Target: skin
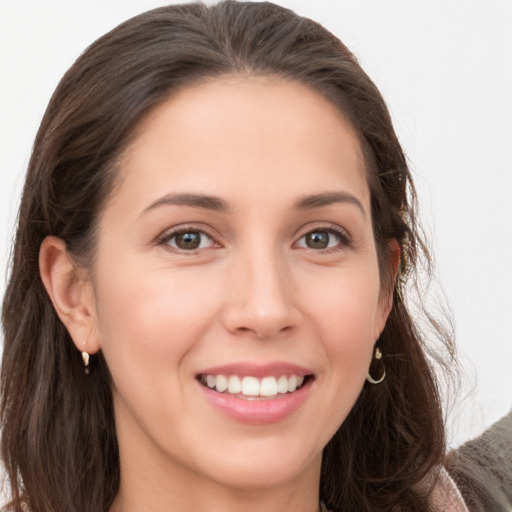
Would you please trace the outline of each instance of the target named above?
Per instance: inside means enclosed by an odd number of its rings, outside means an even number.
[[[369,191],[357,135],[337,109],[319,94],[298,83],[267,78],[235,77],[220,79],[182,90],[156,109],[139,126],[134,140],[123,156],[118,188],[101,215],[95,259],[91,268],[76,272],[61,240],[49,236],[41,248],[41,274],[55,306],[79,350],[103,351],[113,377],[113,392],[121,459],[121,487],[111,511],[171,510],[176,511],[317,511],[322,449],[350,412],[363,386],[377,338],[384,327],[391,305],[389,294],[382,293],[371,220]],[[205,399],[196,374],[203,369],[235,362],[265,363],[283,361],[307,368],[314,375],[306,400],[284,420],[262,425],[246,424],[227,417]],[[221,199],[228,206],[225,212],[161,200],[171,194],[207,194]],[[203,234],[198,250],[180,249],[172,231],[177,228]],[[337,201],[297,208],[304,196],[340,192]],[[329,248],[311,247],[311,231],[328,238]]]

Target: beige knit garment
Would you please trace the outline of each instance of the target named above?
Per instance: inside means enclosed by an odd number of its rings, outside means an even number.
[[[442,468],[438,483],[435,488],[431,498],[431,502],[436,512],[469,512],[461,495],[454,482],[451,478],[446,470]]]

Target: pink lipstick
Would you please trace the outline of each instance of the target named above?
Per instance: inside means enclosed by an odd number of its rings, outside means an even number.
[[[197,380],[201,387],[201,391],[209,403],[223,414],[239,422],[257,424],[274,423],[285,419],[301,406],[307,397],[314,378],[313,373],[304,367],[282,362],[268,364],[258,365],[251,363],[239,363],[226,365],[205,369],[196,375]]]

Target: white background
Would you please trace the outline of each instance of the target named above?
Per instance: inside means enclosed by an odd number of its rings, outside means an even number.
[[[466,379],[456,413],[451,415],[451,440],[454,445],[474,435],[508,411],[512,405],[512,98],[512,0],[282,0],[278,2],[320,22],[342,39],[354,51],[387,100],[398,132],[414,171],[422,205],[423,217],[436,255],[439,278],[453,312],[460,355],[466,368]],[[6,267],[23,178],[36,130],[52,91],[63,73],[89,43],[128,17],[169,2],[151,0],[0,0],[0,269]],[[0,280],[0,297],[5,289],[4,271]]]

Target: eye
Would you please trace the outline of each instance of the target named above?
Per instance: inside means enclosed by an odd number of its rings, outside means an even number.
[[[186,230],[174,231],[164,236],[161,241],[161,244],[166,245],[174,249],[181,251],[196,251],[198,250],[216,246],[216,245],[212,238],[202,231],[190,229],[184,229]]]
[[[309,232],[302,236],[296,243],[296,247],[317,250],[341,249],[342,248],[349,244],[349,239],[346,234],[333,228],[327,229],[316,229]]]

